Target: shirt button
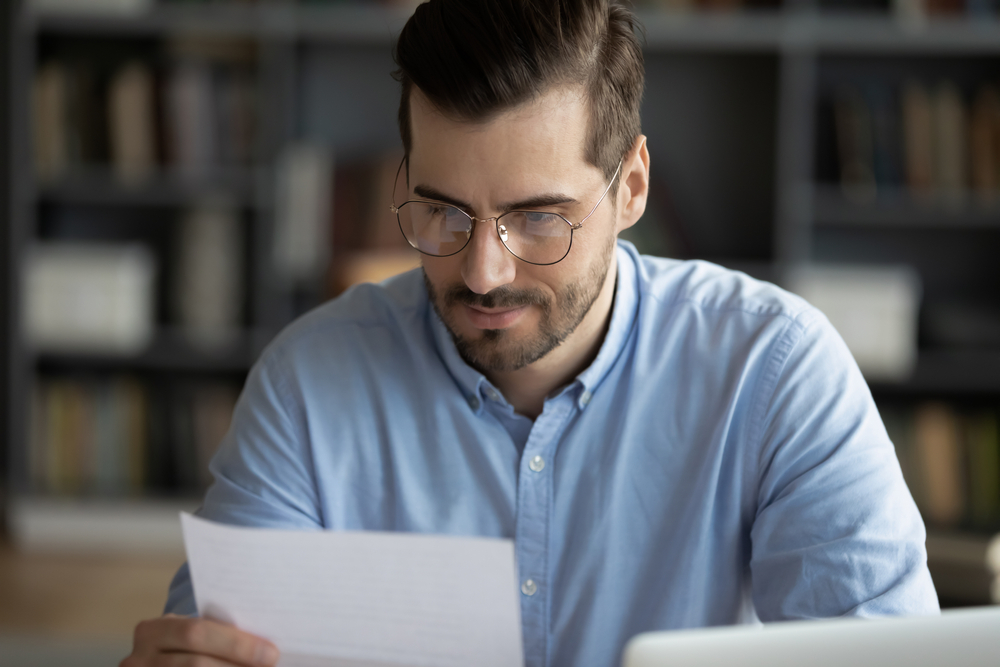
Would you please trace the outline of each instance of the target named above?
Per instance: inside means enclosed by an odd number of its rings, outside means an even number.
[[[537,586],[535,582],[531,579],[527,579],[522,583],[521,588],[522,593],[527,596],[533,596],[537,590]]]
[[[480,406],[480,402],[478,398],[474,396],[470,396],[468,402],[470,407],[473,411],[477,411]]]
[[[495,402],[500,402],[500,397],[499,393],[495,390],[490,387],[486,389],[486,393],[489,399]]]
[[[588,391],[584,391],[580,398],[581,402],[584,406],[588,404],[592,398],[592,394]]]
[[[529,462],[529,467],[532,471],[536,472],[540,472],[544,469],[545,465],[544,459],[540,456],[536,455]]]

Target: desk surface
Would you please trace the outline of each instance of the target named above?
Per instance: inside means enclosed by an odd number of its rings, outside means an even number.
[[[139,620],[160,615],[166,596],[169,582],[182,560],[177,557],[76,555],[69,553],[24,553],[0,542],[0,638],[10,639],[20,637],[47,638],[51,640],[121,642],[130,643],[134,626]],[[6,646],[2,646],[0,655],[7,655]]]

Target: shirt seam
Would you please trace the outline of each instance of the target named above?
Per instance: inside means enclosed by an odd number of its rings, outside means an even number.
[[[650,299],[659,302],[663,312],[669,312],[684,304],[688,304],[707,311],[722,312],[738,312],[753,316],[781,318],[802,327],[809,326],[800,322],[801,318],[809,313],[808,309],[804,309],[796,314],[790,313],[781,305],[771,306],[766,306],[756,309],[743,306],[723,304],[713,304],[688,296],[675,296],[666,302],[661,296],[643,289],[641,294]]]
[[[755,398],[752,404],[746,430],[748,447],[746,449],[748,459],[745,472],[754,474],[745,477],[756,482],[746,487],[752,496],[748,499],[754,508],[753,516],[757,515],[758,489],[762,473],[763,442],[767,410],[773,402],[778,382],[784,371],[793,351],[801,341],[808,327],[794,318],[790,320],[775,342],[764,369],[757,381],[757,386],[752,394]]]
[[[304,461],[302,465],[307,465],[313,487],[318,494],[321,487],[317,474],[316,458],[313,449],[313,443],[311,439],[307,438],[307,434],[302,424],[305,420],[305,414],[300,403],[297,410],[290,409],[289,396],[294,389],[294,385],[287,371],[286,364],[282,358],[284,354],[281,349],[276,349],[262,358],[262,362],[269,372],[274,376],[273,385],[280,408],[278,412],[282,420],[289,429],[293,437],[298,439],[308,457],[308,461]],[[321,526],[326,526],[327,522],[321,500],[317,496],[316,503],[317,517]],[[299,422],[292,418],[293,411],[299,415]]]

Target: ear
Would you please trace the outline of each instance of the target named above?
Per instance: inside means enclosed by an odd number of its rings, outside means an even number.
[[[645,211],[648,196],[650,160],[647,145],[647,138],[643,135],[639,135],[623,161],[617,202],[619,211],[616,233],[619,233],[635,224]]]

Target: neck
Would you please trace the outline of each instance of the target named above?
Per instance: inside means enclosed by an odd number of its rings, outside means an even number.
[[[517,412],[535,420],[541,413],[547,396],[570,382],[594,361],[603,343],[610,323],[616,281],[617,261],[612,261],[600,293],[585,317],[565,341],[541,359],[519,370],[507,372],[490,372],[485,375],[500,391]]]

